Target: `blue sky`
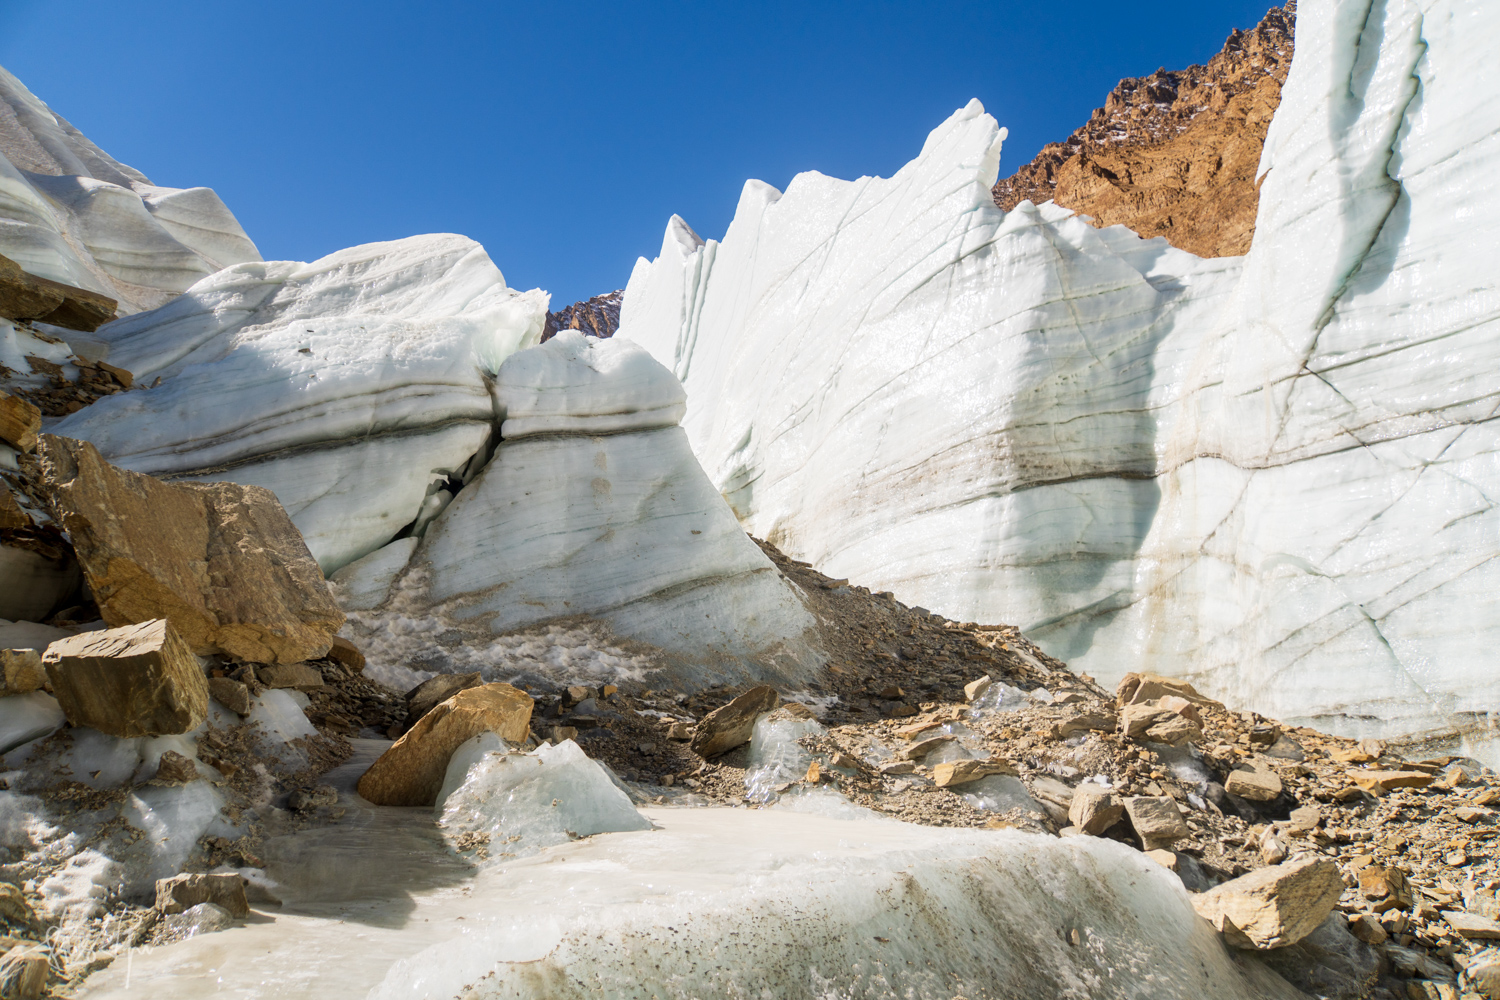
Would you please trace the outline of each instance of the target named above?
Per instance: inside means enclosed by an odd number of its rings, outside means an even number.
[[[161,0],[148,5],[58,0],[0,0],[0,63],[108,152],[166,186],[213,186],[268,258],[308,260],[348,245],[438,231],[461,232],[483,243],[512,286],[551,290],[554,307],[623,285],[637,256],[654,256],[669,214],[679,213],[706,238],[723,235],[746,177],[784,186],[796,172],[813,168],[835,176],[888,175],[917,153],[927,132],[974,96],[1011,132],[1000,168],[1003,177],[1082,123],[1120,78],[1207,60],[1232,29],[1253,27],[1269,2],[1051,3],[638,3],[370,2]]]

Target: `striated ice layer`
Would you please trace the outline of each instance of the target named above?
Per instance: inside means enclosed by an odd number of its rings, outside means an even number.
[[[509,354],[539,339],[547,302],[545,292],[514,292],[480,246],[464,237],[440,234],[350,248],[309,264],[286,262],[240,264],[207,278],[165,307],[107,324],[97,335],[109,344],[111,363],[127,368],[148,389],[109,396],[57,424],[56,433],[93,441],[110,462],[159,476],[226,480],[266,486],[276,493],[327,573],[384,545],[415,520],[434,480],[459,479],[492,435],[497,418],[488,380]]]
[[[174,189],[153,185],[143,174],[112,159],[26,89],[13,75],[0,68],[0,252],[35,275],[104,293],[118,300],[122,314],[154,308],[222,267],[262,258],[222,200],[209,188]]]
[[[681,682],[695,684],[751,679],[805,680],[822,658],[812,641],[814,620],[797,592],[746,534],[698,464],[677,421],[683,392],[675,377],[637,345],[618,338],[602,341],[566,331],[544,345],[514,354],[500,367],[495,386],[506,432],[489,463],[434,517],[403,570],[390,574],[396,552],[350,574],[352,603],[366,606],[354,622],[355,634],[376,644],[422,632],[461,632],[467,652],[432,661],[431,670],[457,669],[493,636],[586,617],[620,638],[654,647]],[[609,434],[593,421],[609,417]]]
[[[932,132],[919,156],[889,179],[799,175],[784,192],[750,181],[723,242],[703,241],[674,216],[656,261],[637,263],[623,303],[621,331],[673,368],[689,392],[685,430],[706,470],[748,528],[795,556],[960,620],[1015,621],[1054,654],[1107,682],[1138,668],[1185,675],[1214,696],[1283,717],[1320,717],[1326,725],[1406,731],[1465,722],[1500,705],[1500,539],[1497,357],[1500,279],[1489,262],[1500,235],[1500,191],[1488,179],[1500,152],[1500,83],[1484,40],[1500,33],[1500,8],[1451,0],[1344,0],[1308,7],[1298,19],[1298,54],[1266,143],[1256,236],[1248,257],[1202,260],[1119,227],[1096,231],[1053,204],[999,212],[989,199],[1001,131],[975,101]]]
[[[600,833],[651,829],[651,822],[634,808],[627,794],[619,788],[599,763],[589,758],[573,740],[543,745],[531,753],[512,752],[494,733],[484,733],[463,744],[451,758],[435,809],[445,838],[456,851],[472,852],[493,862],[534,854],[541,849]]]
[[[1290,1000],[1301,995],[1258,966],[1238,961],[1193,910],[1179,878],[1125,846],[1096,838],[1058,839],[1016,832],[940,829],[872,819],[848,821],[778,809],[714,809],[650,811],[657,830],[599,835],[464,876],[429,860],[395,830],[383,842],[364,826],[340,826],[320,850],[303,852],[298,865],[274,871],[287,903],[273,919],[134,955],[129,992],[122,961],[91,979],[88,998],[197,997],[441,1000],[445,998],[549,998],[831,997],[949,1000],[957,996],[1031,996],[1079,1000]],[[356,844],[364,863],[350,869],[347,852]]]

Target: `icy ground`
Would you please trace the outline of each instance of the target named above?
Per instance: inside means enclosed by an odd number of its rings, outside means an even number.
[[[266,843],[267,868],[284,905],[256,910],[247,926],[128,956],[90,982],[90,998],[368,998],[531,997],[738,995],[943,998],[1025,992],[1049,997],[1232,998],[1295,996],[1252,964],[1240,966],[1191,908],[1178,877],[1120,845],[1091,838],[1060,840],[1008,831],[955,831],[870,819],[851,821],[781,809],[651,809],[652,830],[599,835],[475,871],[445,849],[427,811],[369,807],[349,792],[379,742],[330,775],[350,812],[341,824]]]

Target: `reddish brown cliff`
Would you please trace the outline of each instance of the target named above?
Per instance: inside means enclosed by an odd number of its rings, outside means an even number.
[[[559,311],[547,313],[542,339],[544,343],[562,330],[575,329],[589,336],[604,338],[612,337],[619,325],[621,304],[623,300],[623,290],[618,290],[575,303]]]
[[[1032,161],[994,187],[995,204],[1007,211],[1026,198],[1038,204],[1050,200],[1090,217],[1096,226],[1123,224],[1145,237],[1164,236],[1172,245],[1207,258],[1246,253],[1254,230],[1258,196],[1255,175],[1265,137],[1292,59],[1296,2],[1271,9],[1259,25],[1247,33],[1236,29],[1207,65],[1122,80],[1084,126],[1063,142],[1046,145]]]

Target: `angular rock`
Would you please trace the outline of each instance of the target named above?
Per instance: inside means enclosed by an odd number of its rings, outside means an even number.
[[[260,666],[256,670],[256,675],[259,682],[266,687],[274,689],[291,689],[308,692],[322,689],[326,686],[320,672],[306,663],[274,663]]]
[[[1349,778],[1362,789],[1377,794],[1400,788],[1422,788],[1434,782],[1434,775],[1418,771],[1404,770],[1378,770],[1364,771],[1349,772]]]
[[[40,320],[49,324],[90,333],[116,316],[118,304],[116,300],[102,294],[27,273],[14,261],[0,254],[0,317],[17,320]]]
[[[341,636],[335,635],[332,639],[332,644],[325,657],[339,663],[356,674],[364,670],[366,663],[365,655],[351,642]]]
[[[109,465],[89,443],[44,434],[40,448],[42,472],[57,519],[69,534],[103,620],[114,626],[167,617],[195,653],[224,653],[241,660],[271,663],[293,663],[324,656],[344,619],[304,542],[273,493],[266,489],[229,483],[167,483]]]
[[[1176,696],[1196,705],[1223,708],[1221,704],[1200,694],[1191,684],[1183,680],[1147,672],[1143,673],[1131,673],[1125,675],[1116,687],[1117,702],[1120,706],[1155,701],[1167,696]]]
[[[46,679],[40,653],[34,649],[0,649],[0,683],[4,684],[0,691],[0,697],[27,693],[41,688]]]
[[[1251,770],[1241,769],[1231,771],[1226,777],[1224,785],[1226,792],[1254,802],[1267,802],[1273,800],[1283,792],[1283,785],[1281,779],[1275,772],[1268,770]]]
[[[36,923],[36,917],[32,907],[26,900],[20,887],[11,882],[0,882],[0,917],[11,923],[27,925]]]
[[[1156,849],[1143,852],[1144,856],[1171,871],[1176,872],[1179,866],[1179,858],[1175,852],[1165,849]]]
[[[38,944],[28,944],[13,948],[0,957],[0,996],[8,1000],[38,1000],[43,994],[50,974],[50,954],[45,946]]]
[[[408,712],[408,723],[413,723],[437,705],[461,691],[484,684],[479,672],[462,674],[438,674],[418,685],[405,695]]]
[[[1119,728],[1127,738],[1151,740],[1176,746],[1202,737],[1202,730],[1197,724],[1155,700],[1128,703],[1122,708],[1119,718]]]
[[[938,787],[953,787],[976,781],[991,775],[1018,775],[1017,769],[1007,762],[996,760],[959,760],[937,764],[934,768],[934,784]]]
[[[918,740],[901,752],[901,756],[912,761],[919,761],[942,746],[953,741],[955,737],[945,734],[941,734]]]
[[[26,512],[20,507],[8,485],[0,480],[0,530],[14,530],[30,527],[32,523],[31,519]]]
[[[24,453],[32,451],[36,446],[41,427],[42,414],[39,408],[26,400],[0,390],[0,439]]]
[[[168,750],[160,755],[157,772],[151,780],[155,784],[166,784],[177,785],[189,783],[198,779],[199,775],[193,760],[177,752]]]
[[[761,685],[743,693],[706,716],[697,724],[690,748],[704,758],[716,756],[748,742],[753,732],[755,721],[761,714],[775,710],[780,700],[774,689],[767,685]]]
[[[994,684],[992,679],[989,675],[985,675],[966,684],[963,689],[966,701],[973,702],[977,700]]]
[[[203,873],[190,873],[157,880],[155,908],[164,915],[179,914],[202,903],[211,903],[224,909],[235,917],[245,917],[249,911],[245,890],[245,880],[236,873],[207,874]]]
[[[1188,836],[1190,832],[1174,799],[1169,796],[1136,796],[1125,799],[1125,810],[1135,831],[1142,841],[1143,849],[1148,851],[1160,848],[1170,848],[1176,841]]]
[[[225,708],[241,716],[248,715],[251,709],[251,697],[249,689],[244,683],[227,677],[209,678],[208,687],[210,697]]]
[[[1054,725],[1053,733],[1054,739],[1064,739],[1077,732],[1090,731],[1113,732],[1120,722],[1116,716],[1093,713],[1089,713],[1072,717]]]
[[[1473,940],[1500,940],[1500,921],[1463,911],[1448,910],[1441,913],[1441,918],[1463,938]]]
[[[1377,917],[1371,914],[1351,914],[1349,921],[1349,930],[1357,939],[1368,944],[1377,945],[1386,942],[1388,935]]]
[[[397,806],[433,806],[441,787],[449,761],[457,747],[482,732],[493,732],[508,742],[518,744],[528,739],[533,702],[532,697],[508,684],[496,683],[463,690],[433,708],[414,724],[405,735],[382,754],[359,780],[358,793],[373,804]]]
[[[1405,909],[1410,907],[1413,898],[1405,871],[1399,868],[1370,865],[1360,869],[1358,876],[1359,889],[1373,912],[1380,913],[1393,909]]]
[[[1087,834],[1099,837],[1125,814],[1125,807],[1110,790],[1090,781],[1077,786],[1068,813],[1069,820],[1072,825]]]
[[[1192,897],[1194,909],[1224,935],[1226,942],[1237,948],[1267,950],[1294,944],[1313,932],[1331,913],[1345,887],[1334,861],[1319,857],[1305,857],[1252,872]]]
[[[82,633],[52,642],[42,659],[55,696],[70,725],[88,727],[122,738],[186,733],[195,728],[205,719],[209,694],[207,681],[196,657],[165,619],[157,619],[120,628]]]

